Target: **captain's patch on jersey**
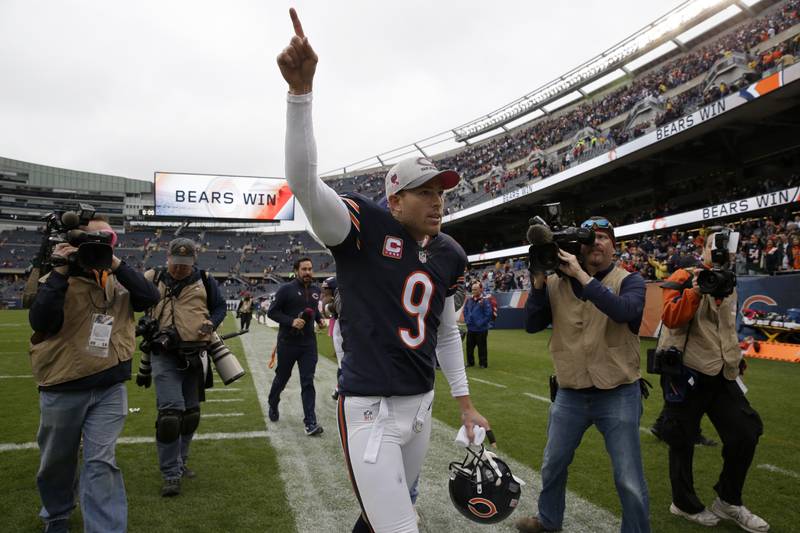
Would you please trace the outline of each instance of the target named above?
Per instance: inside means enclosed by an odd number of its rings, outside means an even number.
[[[396,237],[388,235],[385,238],[382,253],[384,256],[389,257],[395,259],[402,259],[402,254],[403,242],[401,238]]]

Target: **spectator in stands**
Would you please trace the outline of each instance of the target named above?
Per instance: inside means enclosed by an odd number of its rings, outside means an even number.
[[[746,259],[747,274],[751,275],[763,274],[762,264],[763,256],[763,250],[761,242],[758,236],[754,232],[750,238],[749,242],[745,243],[743,249]]]
[[[484,296],[481,283],[476,281],[471,284],[471,296],[466,299],[464,307],[464,319],[467,327],[466,344],[466,366],[471,367],[475,366],[474,352],[476,345],[478,349],[479,363],[481,368],[488,368],[488,355],[487,340],[490,323],[492,319],[492,306],[488,297]]]
[[[753,532],[767,532],[770,526],[742,504],[742,490],[763,427],[760,417],[745,398],[740,378],[745,367],[738,341],[735,322],[737,299],[736,291],[723,297],[700,293],[695,275],[692,279],[692,288],[683,290],[668,288],[663,291],[664,308],[662,315],[664,330],[659,340],[659,348],[683,347],[682,365],[684,372],[679,376],[662,375],[662,386],[666,403],[661,437],[669,446],[669,468],[672,493],[671,513],[704,526],[714,526],[722,519],[732,520],[745,530]],[[692,470],[694,443],[702,416],[707,413],[723,442],[723,467],[718,482],[714,487],[717,497],[710,508],[706,508],[695,493]],[[691,273],[681,268],[667,280],[680,286],[690,279]],[[711,243],[715,240],[709,237],[703,251],[703,262],[707,267],[711,265]]]
[[[770,236],[767,240],[767,244],[764,250],[765,266],[766,272],[771,275],[775,274],[780,268],[783,260],[783,256],[780,248],[776,244],[776,236]]]

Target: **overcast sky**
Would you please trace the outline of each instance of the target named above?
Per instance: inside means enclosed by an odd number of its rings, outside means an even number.
[[[0,0],[0,156],[55,166],[151,180],[155,170],[282,177],[286,87],[274,59],[293,34],[287,7],[296,6],[310,41],[320,56],[315,86],[315,122],[321,172],[328,171],[460,125],[517,98],[615,44],[680,3],[675,0],[644,2],[636,0],[557,2],[529,1],[335,1],[229,0],[223,1],[119,0]]]

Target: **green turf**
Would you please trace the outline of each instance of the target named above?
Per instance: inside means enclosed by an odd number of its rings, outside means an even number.
[[[190,465],[198,474],[197,478],[184,481],[184,488],[180,498],[162,499],[158,493],[161,481],[154,444],[119,444],[117,450],[117,460],[124,474],[129,506],[129,531],[166,532],[197,530],[213,532],[244,531],[295,532],[294,519],[280,480],[278,462],[274,451],[263,438],[216,441],[195,441],[192,445]],[[0,532],[41,531],[41,523],[37,517],[40,504],[35,482],[39,454],[37,450],[0,452],[0,490],[3,496],[0,517]],[[32,379],[2,379],[0,385],[0,443],[35,441],[38,419],[38,392]],[[232,385],[241,390],[234,393],[208,393],[211,398],[242,398],[244,402],[203,404],[203,412],[243,412],[244,416],[232,418],[208,418],[201,421],[200,432],[218,432],[264,431],[265,425],[251,377],[247,375]],[[26,311],[2,311],[0,315],[0,375],[22,375],[31,373],[27,352],[28,325]],[[154,389],[137,388],[133,382],[128,382],[129,407],[141,410],[128,415],[123,436],[153,436],[156,409]],[[243,366],[247,368],[240,341],[237,337],[226,342]],[[71,521],[74,531],[81,530],[79,511],[74,513]],[[232,331],[235,327],[234,320],[229,316],[222,331]]]
[[[499,442],[499,452],[540,470],[546,438],[548,404],[522,395],[526,392],[549,397],[548,377],[552,372],[552,365],[547,349],[548,331],[530,335],[520,330],[496,330],[489,333],[489,369],[469,368],[467,375],[508,386],[502,389],[474,381],[469,385],[474,404],[491,422]],[[764,420],[765,432],[760,441],[744,490],[744,503],[771,523],[771,531],[796,531],[800,529],[800,512],[797,505],[800,486],[798,479],[756,468],[758,464],[769,464],[800,473],[800,422],[797,417],[797,384],[800,380],[800,365],[751,359],[745,377],[749,390],[748,399]],[[593,428],[587,432],[571,466],[568,487],[590,502],[620,515],[621,511],[613,482],[610,462],[599,432]],[[648,434],[641,435],[644,466],[650,494],[652,531],[659,532],[707,531],[703,527],[690,524],[671,515],[668,510],[671,498],[668,476],[667,447]],[[714,497],[713,488],[722,465],[721,445],[713,448],[697,447],[693,464],[697,494],[709,505]],[[457,404],[449,399],[449,388],[441,373],[436,380],[437,399],[434,409],[434,417],[454,427],[459,423]],[[657,376],[646,376],[655,386],[652,395],[644,402],[643,427],[649,427],[659,414],[662,404]],[[320,351],[328,357],[333,353],[330,341],[320,337]],[[707,436],[720,440],[705,416],[702,429]],[[728,522],[717,527],[715,531],[742,531]],[[646,349],[654,346],[654,341],[645,339],[642,343],[642,367]]]
[[[129,501],[130,531],[174,531],[196,529],[200,523],[202,531],[240,531],[247,530],[294,531],[294,519],[283,491],[274,450],[261,439],[211,442],[199,441],[193,443],[191,465],[200,477],[185,482],[185,490],[179,499],[163,500],[158,495],[160,480],[154,446],[145,444],[119,445],[118,460],[124,473]],[[468,368],[468,375],[508,386],[505,390],[473,381],[470,388],[477,408],[490,419],[500,442],[500,452],[539,470],[545,439],[547,404],[521,395],[525,392],[548,396],[547,378],[553,369],[546,348],[548,332],[532,335],[509,330],[489,332],[489,369]],[[796,384],[800,378],[800,365],[750,359],[746,379],[749,399],[764,420],[765,428],[744,492],[745,503],[771,523],[773,531],[795,531],[800,520],[796,505],[800,482],[795,478],[754,467],[766,463],[800,473]],[[39,458],[36,450],[0,452],[0,489],[3,494],[0,531],[38,531],[41,527],[36,515],[40,506],[34,480]],[[587,500],[619,515],[620,510],[612,479],[610,463],[597,430],[589,430],[570,469],[569,488]],[[38,418],[38,394],[31,379],[0,379],[0,443],[35,441]],[[651,500],[651,517],[654,532],[706,531],[669,515],[667,447],[643,433],[642,447]],[[204,419],[200,426],[203,432],[263,431],[264,424],[250,375],[235,383],[244,402],[205,404],[204,411],[246,413],[243,417]],[[0,311],[0,375],[31,374],[27,353],[28,325],[25,311]],[[129,405],[142,410],[128,416],[124,436],[152,436],[155,408],[154,389],[140,389],[129,382]],[[699,496],[709,503],[721,464],[720,447],[695,449],[695,479]],[[439,375],[434,416],[453,427],[459,422],[456,404],[450,400],[446,381]],[[644,404],[643,427],[652,424],[661,407],[658,388]],[[321,353],[332,358],[332,347],[328,338],[322,334],[319,344]],[[227,343],[246,366],[238,338]],[[704,432],[715,439],[719,437],[705,418]],[[717,526],[716,531],[741,531],[729,524]],[[79,531],[80,516],[73,516],[73,527]],[[225,323],[229,331],[234,325],[231,318]],[[641,353],[653,342],[644,341]],[[229,393],[216,393],[220,399]]]

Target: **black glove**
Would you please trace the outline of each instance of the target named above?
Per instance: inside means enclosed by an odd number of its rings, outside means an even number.
[[[148,388],[152,385],[152,374],[145,374],[137,373],[136,378],[136,386]]]

